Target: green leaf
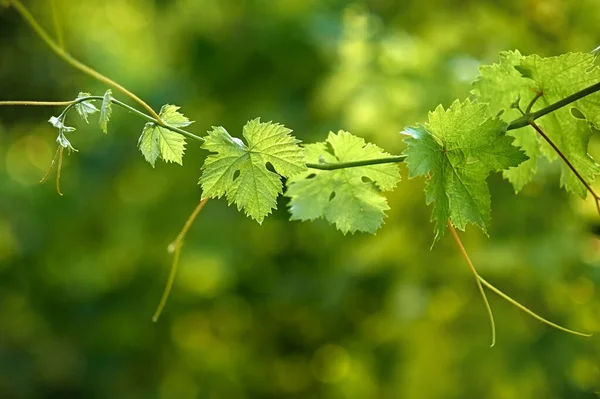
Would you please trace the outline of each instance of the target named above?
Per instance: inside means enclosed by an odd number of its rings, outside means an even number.
[[[404,153],[407,157],[405,161],[409,170],[409,177],[428,176],[425,192],[427,204],[433,203],[433,211],[432,220],[436,222],[436,241],[444,234],[448,221],[463,231],[468,223],[474,224],[486,232],[490,216],[490,195],[486,180],[491,171],[500,171],[519,164],[528,158],[512,144],[513,138],[505,135],[507,124],[500,119],[487,117],[487,105],[468,100],[462,103],[456,100],[447,111],[441,105],[429,114],[429,122],[422,126],[406,128],[403,133],[411,137],[405,140],[408,146]]]
[[[106,134],[108,133],[108,128],[107,130],[108,123],[112,113],[112,92],[109,88],[104,94],[100,112],[99,124],[102,131]]]
[[[290,207],[291,219],[304,221],[323,218],[334,225],[345,234],[357,231],[375,233],[382,224],[385,217],[385,211],[389,209],[386,198],[380,192],[393,189],[400,179],[398,164],[382,164],[348,168],[329,171],[323,170],[310,170],[288,179],[286,196],[291,198]],[[383,158],[391,156],[373,144],[367,143],[362,139],[344,131],[336,133],[330,132],[326,142],[305,145],[307,162],[334,163]]]
[[[99,111],[94,104],[90,101],[83,101],[76,104],[75,107],[76,110],[82,119],[87,123],[89,123],[88,119],[88,115],[91,115]],[[91,94],[86,92],[80,92],[77,97],[78,100],[82,98],[91,96]]]
[[[139,139],[138,146],[146,160],[154,167],[156,160],[160,157],[166,162],[174,162],[182,165],[182,161],[186,144],[184,136],[163,127],[152,122],[148,122],[144,127],[142,134]],[[189,126],[192,122],[182,114],[177,111],[181,108],[176,106],[167,104],[161,108],[159,115],[162,121],[171,126],[179,128]]]
[[[291,131],[282,125],[270,122],[264,123],[258,118],[248,122],[242,129],[246,144],[240,139],[232,136],[222,127],[213,127],[202,146],[206,150],[216,153],[208,156],[202,168],[202,175],[199,181],[203,191],[203,198],[219,198],[225,195],[229,204],[236,203],[238,210],[244,210],[246,214],[260,223],[276,206],[276,199],[282,192],[281,176],[288,177],[306,170],[302,148],[298,146],[299,141],[291,135]],[[266,168],[270,164],[277,174]]]
[[[600,81],[600,69],[595,64],[595,56],[587,53],[571,53],[556,57],[543,58],[537,55],[524,57],[517,52],[500,53],[500,63],[480,68],[480,75],[473,85],[473,92],[481,101],[488,103],[492,113],[504,110],[503,119],[509,121],[518,118],[521,114],[515,109],[510,109],[510,104],[520,98],[520,105],[524,110],[538,92],[542,94],[531,111],[536,111],[589,86]],[[543,117],[536,122],[573,165],[587,182],[591,183],[600,172],[600,168],[587,153],[590,138],[593,133],[590,123],[600,128],[600,94],[596,93],[581,99],[570,105]],[[542,155],[551,161],[559,159],[557,153],[536,132],[532,127],[527,126],[507,133],[516,139],[515,144],[522,148],[530,159],[512,170],[503,172],[504,176],[511,182],[517,192],[532,179]],[[586,189],[569,167],[560,159],[561,169],[561,185],[568,191],[585,197],[587,193]],[[580,119],[581,114],[588,120]]]

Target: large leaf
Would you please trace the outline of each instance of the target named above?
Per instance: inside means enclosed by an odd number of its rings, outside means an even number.
[[[202,187],[204,198],[218,198],[225,195],[229,204],[236,203],[238,210],[244,210],[246,214],[260,223],[276,206],[276,199],[282,192],[281,176],[288,177],[306,170],[302,148],[298,146],[299,141],[291,135],[291,131],[282,125],[270,122],[264,123],[258,118],[248,122],[243,129],[243,136],[246,142],[232,136],[222,127],[213,127],[201,148],[216,153],[208,156],[202,168],[202,173],[199,183]]]
[[[355,167],[328,171],[313,169],[288,179],[286,195],[291,198],[290,209],[292,220],[314,220],[322,217],[334,225],[345,234],[357,231],[375,233],[382,224],[385,216],[385,211],[389,209],[386,198],[380,192],[393,189],[400,179],[398,164],[394,163]],[[333,163],[357,161],[390,157],[391,156],[375,145],[366,142],[362,139],[344,131],[339,131],[337,134],[330,132],[326,142],[305,145],[307,161],[313,163]]]
[[[487,117],[487,105],[468,101],[462,103],[457,101],[446,111],[441,105],[429,114],[429,122],[422,126],[406,128],[403,133],[411,137],[405,140],[409,147],[404,152],[409,172],[409,177],[428,176],[426,188],[426,203],[433,203],[433,213],[432,218],[436,223],[436,241],[444,234],[448,220],[462,231],[468,223],[475,224],[486,233],[490,215],[490,195],[486,180],[491,171],[500,171],[517,165],[527,159],[525,154],[512,145],[513,138],[506,136],[506,123],[499,119]]]
[[[521,108],[526,108],[537,93],[541,94],[532,111],[545,107],[593,84],[600,81],[600,68],[595,66],[595,56],[584,53],[571,53],[556,57],[543,58],[536,55],[524,57],[517,52],[505,52],[500,54],[499,64],[480,68],[480,75],[474,83],[473,92],[480,101],[488,103],[492,114],[503,111],[502,118],[507,121],[515,120],[521,114],[515,109],[511,109],[511,104],[520,99]],[[537,123],[587,182],[592,182],[600,172],[600,168],[587,153],[589,141],[592,131],[590,123],[600,126],[600,94],[596,94],[586,97],[539,119]],[[516,138],[515,144],[523,149],[530,159],[514,169],[504,172],[504,176],[512,183],[518,193],[532,178],[536,171],[539,160],[542,155],[551,161],[558,159],[558,155],[552,147],[541,138],[532,127],[528,126],[507,133]],[[561,185],[569,191],[585,197],[586,189],[566,163],[560,160],[561,170]]]

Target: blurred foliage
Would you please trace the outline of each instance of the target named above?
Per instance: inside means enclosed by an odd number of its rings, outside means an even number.
[[[453,242],[447,237],[429,251],[433,238],[430,210],[424,203],[423,179],[404,180],[388,198],[392,211],[378,235],[342,235],[324,221],[309,223],[288,222],[287,199],[280,199],[279,210],[260,226],[221,201],[210,201],[188,235],[172,297],[157,325],[150,321],[168,273],[169,256],[166,249],[201,196],[197,181],[205,153],[191,144],[183,166],[160,163],[152,170],[135,147],[144,122],[115,109],[107,137],[95,126],[72,120],[78,129],[72,139],[79,152],[65,159],[62,187],[65,197],[58,197],[52,184],[38,185],[53,157],[55,132],[47,121],[56,108],[0,108],[0,398],[498,398],[592,398],[600,388],[600,341],[567,335],[536,322],[497,298],[490,297],[500,331],[497,347],[488,349],[489,326],[474,283]],[[176,103],[194,123],[192,131],[201,134],[213,125],[239,130],[246,121],[257,116],[288,125],[303,142],[323,141],[329,130],[347,129],[396,154],[403,149],[400,129],[426,119],[428,110],[467,96],[478,65],[495,61],[500,50],[517,49],[526,54],[554,55],[570,51],[590,51],[600,43],[597,21],[600,5],[596,0],[429,0],[417,1],[367,0],[350,3],[338,0],[115,0],[75,2],[55,0],[69,51],[132,90],[158,109],[164,103]],[[577,330],[600,332],[600,224],[592,202],[568,196],[558,188],[558,167],[546,166],[518,197],[499,175],[491,176],[492,220],[489,238],[472,228],[462,236],[481,274],[541,314]],[[13,10],[0,7],[0,99],[69,100],[82,90],[101,95],[106,87],[66,65],[50,52]],[[52,29],[52,8],[47,0],[25,2],[45,26]],[[600,156],[600,139],[592,137],[591,152]]]

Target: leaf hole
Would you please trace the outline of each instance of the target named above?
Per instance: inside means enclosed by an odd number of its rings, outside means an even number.
[[[241,173],[240,170],[236,170],[233,175],[233,180],[231,181],[234,181],[239,177]]]
[[[332,192],[329,197],[329,201],[331,202],[336,196],[336,193],[334,192]]]
[[[268,161],[265,165],[266,169],[274,173],[276,173],[274,166],[269,162]]]
[[[317,176],[316,173],[311,173],[310,175],[306,176],[305,180],[306,179],[312,179],[316,177]]]
[[[585,120],[586,118],[584,114],[578,109],[574,107],[572,107],[571,109],[570,107],[570,112],[573,117],[577,119]]]
[[[367,183],[371,183],[374,181],[366,176],[362,176],[361,180],[362,180],[362,182]]]

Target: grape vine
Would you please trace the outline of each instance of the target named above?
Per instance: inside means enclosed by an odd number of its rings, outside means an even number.
[[[427,122],[404,128],[406,148],[402,155],[392,155],[346,131],[330,132],[325,141],[304,145],[282,124],[252,119],[243,127],[241,135],[232,135],[222,126],[214,127],[203,137],[186,130],[192,123],[175,105],[166,104],[158,112],[129,90],[76,59],[65,51],[60,28],[53,39],[19,0],[4,0],[3,4],[14,9],[53,52],[67,63],[110,87],[102,96],[82,92],[72,101],[45,102],[33,101],[0,101],[2,106],[64,106],[62,112],[48,120],[58,132],[56,154],[42,182],[47,180],[56,167],[56,190],[61,196],[60,181],[64,151],[77,152],[69,140],[75,128],[67,125],[67,116],[74,110],[86,123],[97,113],[101,131],[107,134],[114,105],[146,121],[138,141],[138,147],[146,161],[153,167],[159,161],[182,164],[188,139],[196,141],[209,153],[202,167],[198,183],[202,190],[201,200],[168,250],[173,254],[168,282],[153,320],[157,320],[164,307],[173,284],[186,233],[208,200],[222,197],[260,224],[276,207],[277,198],[281,195],[289,196],[291,220],[307,221],[323,218],[343,233],[365,232],[375,234],[383,224],[389,205],[384,193],[394,189],[400,181],[400,163],[405,163],[410,178],[425,177],[425,202],[432,205],[435,236],[434,245],[449,230],[474,277],[490,318],[493,346],[496,338],[494,318],[486,296],[485,287],[543,323],[566,332],[583,336],[590,335],[562,327],[540,316],[507,295],[479,275],[458,236],[457,229],[464,231],[468,224],[473,224],[487,234],[491,200],[487,179],[491,172],[501,172],[518,193],[535,176],[540,159],[559,162],[561,169],[560,186],[584,199],[590,192],[600,213],[600,197],[591,186],[600,168],[587,152],[589,141],[594,129],[600,129],[600,69],[593,54],[571,53],[555,57],[525,56],[516,51],[502,52],[497,64],[481,66],[469,98],[455,102],[447,108],[440,106],[430,113]],[[141,110],[114,97],[112,89],[136,102]],[[281,178],[287,179],[285,188]]]

